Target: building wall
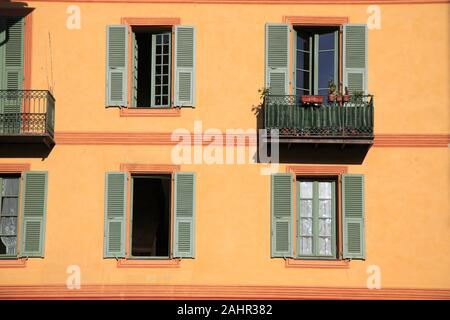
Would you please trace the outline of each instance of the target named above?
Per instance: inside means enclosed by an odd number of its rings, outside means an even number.
[[[255,129],[256,120],[252,108],[260,103],[258,89],[264,86],[264,24],[270,22],[283,22],[283,16],[346,16],[350,23],[367,23],[366,4],[327,5],[273,4],[118,3],[29,1],[28,5],[35,8],[32,14],[32,89],[52,89],[56,100],[56,146],[46,159],[0,159],[0,163],[31,163],[31,170],[47,170],[49,175],[45,259],[28,259],[25,268],[0,268],[0,285],[27,285],[66,284],[68,265],[80,265],[82,284],[253,285],[339,287],[365,288],[368,275],[365,269],[372,264],[381,267],[383,288],[450,289],[450,253],[449,150],[445,143],[449,133],[449,4],[381,4],[381,30],[369,30],[369,92],[375,95],[375,143],[361,165],[347,165],[349,173],[365,173],[366,213],[366,261],[352,261],[347,269],[287,268],[283,259],[270,259],[270,177],[259,173],[264,164],[218,165],[181,165],[181,171],[197,172],[196,215],[196,258],[182,260],[179,268],[118,268],[115,259],[103,259],[104,207],[104,175],[106,171],[118,171],[121,163],[171,164],[172,145],[145,144],[135,145],[122,142],[90,144],[68,144],[67,133],[104,133],[119,132],[119,137],[130,132],[169,133],[178,128],[194,129],[194,121],[201,120],[204,129],[217,128],[223,131],[228,128]],[[121,117],[117,108],[105,108],[105,65],[106,25],[120,23],[122,17],[180,17],[181,23],[197,27],[196,108],[182,108],[180,117]],[[402,139],[410,134],[444,139],[439,146],[418,147],[413,136],[405,146],[377,144],[377,138],[389,135]],[[75,3],[81,8],[81,30],[66,29],[67,7]],[[282,164],[279,171],[284,172],[286,165]]]

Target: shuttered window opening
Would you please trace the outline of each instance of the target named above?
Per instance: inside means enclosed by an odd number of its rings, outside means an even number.
[[[154,26],[137,26],[119,25],[112,25],[107,27],[107,65],[106,106],[130,106],[136,108],[161,108],[194,106],[195,90],[195,28],[190,26],[176,26],[172,27]],[[128,47],[131,43],[131,65],[128,67]],[[128,85],[128,71],[131,77],[131,83]],[[129,43],[128,34],[129,28],[131,38]],[[132,88],[129,95],[128,87]]]
[[[293,27],[286,23],[268,23],[265,27],[265,88],[269,89],[270,95],[295,95],[299,98],[303,95],[316,95],[327,96],[331,81],[338,87],[343,82],[342,92],[347,87],[350,94],[362,93],[367,95],[368,89],[368,54],[367,50],[368,44],[367,24],[343,24],[342,41],[340,40],[338,27],[320,26],[307,26],[297,25]],[[290,81],[290,72],[292,72],[292,85]],[[293,50],[290,49],[290,43],[293,43]],[[342,66],[342,72],[338,69]]]
[[[193,258],[195,253],[195,173],[181,172],[173,174],[143,174],[131,176],[130,205],[130,220],[126,221],[127,174],[123,172],[107,172],[106,177],[105,204],[105,229],[104,258],[157,259],[182,258]],[[129,242],[130,252],[125,252],[126,242],[126,227],[128,223],[130,234]]]
[[[330,260],[343,258],[348,259],[365,259],[364,186],[364,176],[356,174],[342,174],[341,179],[342,196],[338,200],[338,179],[325,177],[310,178],[300,176],[296,178],[291,174],[287,173],[272,174],[271,181],[271,257],[294,257],[300,259],[326,259]],[[339,226],[343,227],[342,239],[338,239]],[[338,243],[342,244],[342,256],[338,256]],[[337,205],[341,205],[341,215],[338,219],[337,210]],[[293,194],[294,184],[296,193],[295,198]],[[295,218],[295,226],[293,222]]]

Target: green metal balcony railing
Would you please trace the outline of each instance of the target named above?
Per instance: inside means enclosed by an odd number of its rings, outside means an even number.
[[[325,104],[305,106],[296,96],[285,96],[267,95],[264,100],[264,124],[268,134],[270,134],[270,130],[279,129],[279,137],[301,137],[345,138],[349,137],[354,138],[373,138],[373,125],[374,121],[373,100],[373,96],[369,95],[361,96],[350,96],[349,102],[344,102],[340,104],[336,102]]]
[[[0,90],[0,135],[5,135],[17,136],[24,135],[49,135],[52,139],[54,136],[54,128],[55,100],[51,93],[46,90]]]

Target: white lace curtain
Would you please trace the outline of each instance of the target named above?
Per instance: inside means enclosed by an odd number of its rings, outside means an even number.
[[[15,255],[17,246],[17,227],[18,205],[19,183],[19,178],[3,178],[2,181],[1,207],[0,224],[0,239],[3,244],[6,248],[6,255]]]

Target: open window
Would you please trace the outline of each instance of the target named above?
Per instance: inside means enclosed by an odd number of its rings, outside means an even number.
[[[193,107],[195,94],[195,28],[191,26],[142,25],[125,24],[121,25],[111,25],[107,27],[107,67],[106,90],[106,106],[112,106],[139,108],[148,108]]]
[[[171,106],[172,58],[172,35],[171,28],[149,27],[137,27],[132,29],[132,89],[132,106],[140,108],[166,108]]]
[[[337,84],[339,83],[339,29],[336,27],[294,27],[294,43],[295,53],[294,58],[293,91],[297,96],[308,95],[319,95],[325,98],[328,94],[329,86],[330,82]]]
[[[131,257],[153,257],[168,258],[170,255],[171,213],[171,175],[148,175],[140,176],[132,176],[132,180],[131,227]]]
[[[169,173],[140,172],[106,172],[105,214],[105,231],[104,258],[155,259],[194,258],[195,216],[195,173],[183,172]],[[130,204],[129,215],[127,213],[127,205],[128,199]]]

